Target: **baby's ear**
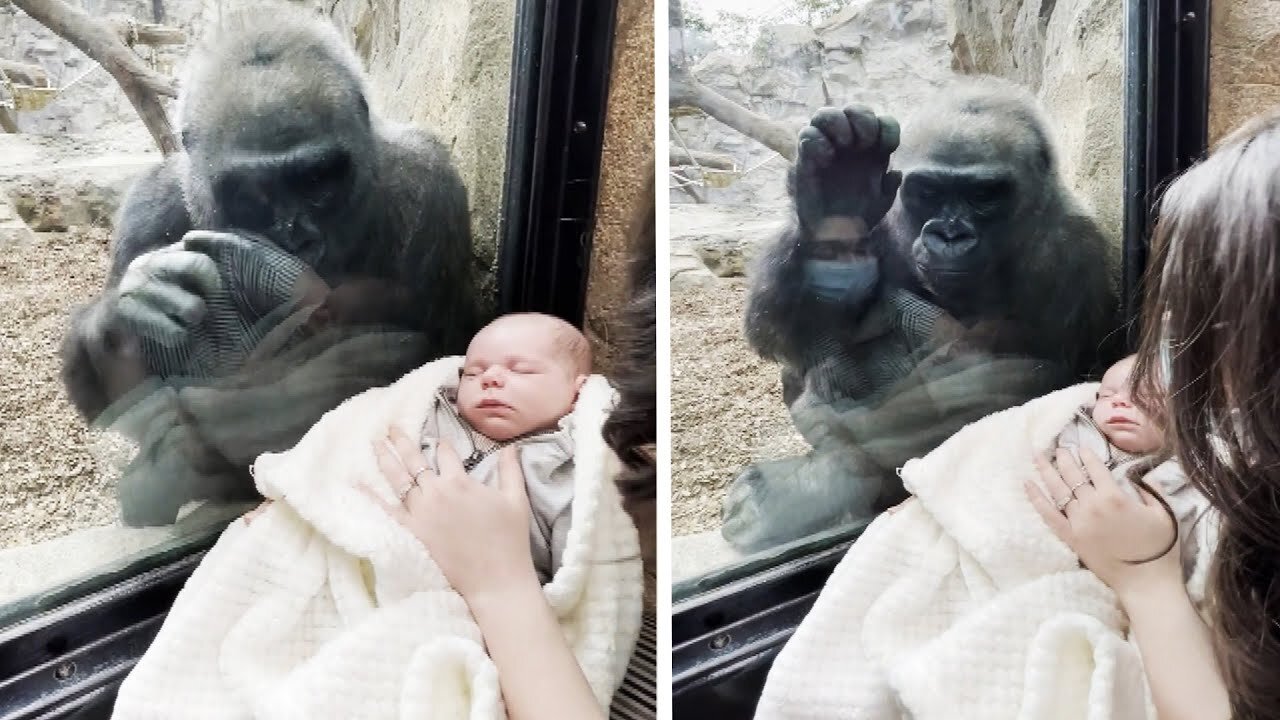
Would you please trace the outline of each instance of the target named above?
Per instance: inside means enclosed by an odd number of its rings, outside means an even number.
[[[584,374],[580,374],[574,379],[575,404],[580,393],[581,389],[587,380],[589,376]]]

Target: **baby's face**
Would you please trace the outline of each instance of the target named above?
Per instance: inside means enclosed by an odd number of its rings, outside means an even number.
[[[559,420],[572,411],[578,392],[586,378],[576,366],[571,355],[555,343],[555,334],[536,321],[509,320],[486,327],[473,338],[464,361],[457,399],[460,414],[477,430],[493,440],[504,441],[528,432],[554,427]]]
[[[1134,364],[1133,357],[1122,360],[1111,367],[1103,377],[1096,402],[1092,411],[1092,418],[1110,442],[1123,451],[1135,454],[1148,454],[1161,448],[1163,439],[1160,429],[1143,414],[1132,401],[1129,386],[1129,376]]]

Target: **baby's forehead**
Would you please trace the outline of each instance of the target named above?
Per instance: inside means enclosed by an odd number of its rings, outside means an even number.
[[[495,361],[505,357],[534,357],[558,361],[564,353],[556,339],[557,328],[547,326],[534,321],[512,319],[501,324],[495,323],[485,327],[473,339],[467,349],[467,360],[486,360]]]

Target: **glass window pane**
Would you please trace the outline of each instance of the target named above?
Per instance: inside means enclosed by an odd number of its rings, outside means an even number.
[[[907,497],[896,471],[909,459],[925,455],[966,423],[1085,378],[1095,378],[1124,351],[1119,312],[1122,139],[1122,13],[1087,13],[1060,4],[1037,16],[953,2],[764,2],[684,0],[671,13],[671,214],[673,505],[673,580],[728,578],[807,545],[820,547],[856,533],[874,516]]]
[[[387,384],[433,357],[462,353],[479,323],[491,314],[506,152],[516,0],[429,3],[422,13],[345,0],[269,17],[265,3],[71,1],[114,30],[146,90],[140,104],[153,120],[147,124],[111,74],[15,6],[0,7],[0,57],[8,82],[0,84],[0,121],[15,131],[0,139],[0,471],[0,625],[22,618],[27,598],[73,581],[85,581],[213,533],[260,502],[249,467],[260,453],[288,449],[324,412],[365,388]]]

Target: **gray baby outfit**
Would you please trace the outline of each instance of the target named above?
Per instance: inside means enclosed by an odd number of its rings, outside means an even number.
[[[547,583],[560,566],[570,524],[574,485],[574,467],[571,414],[562,418],[556,428],[529,433],[505,442],[494,441],[473,428],[460,414],[457,407],[457,379],[442,386],[433,399],[434,405],[422,428],[420,442],[432,472],[437,472],[436,442],[446,439],[461,458],[470,476],[487,485],[496,486],[498,481],[499,450],[509,445],[518,446],[531,511],[530,540],[534,566],[542,583]]]

